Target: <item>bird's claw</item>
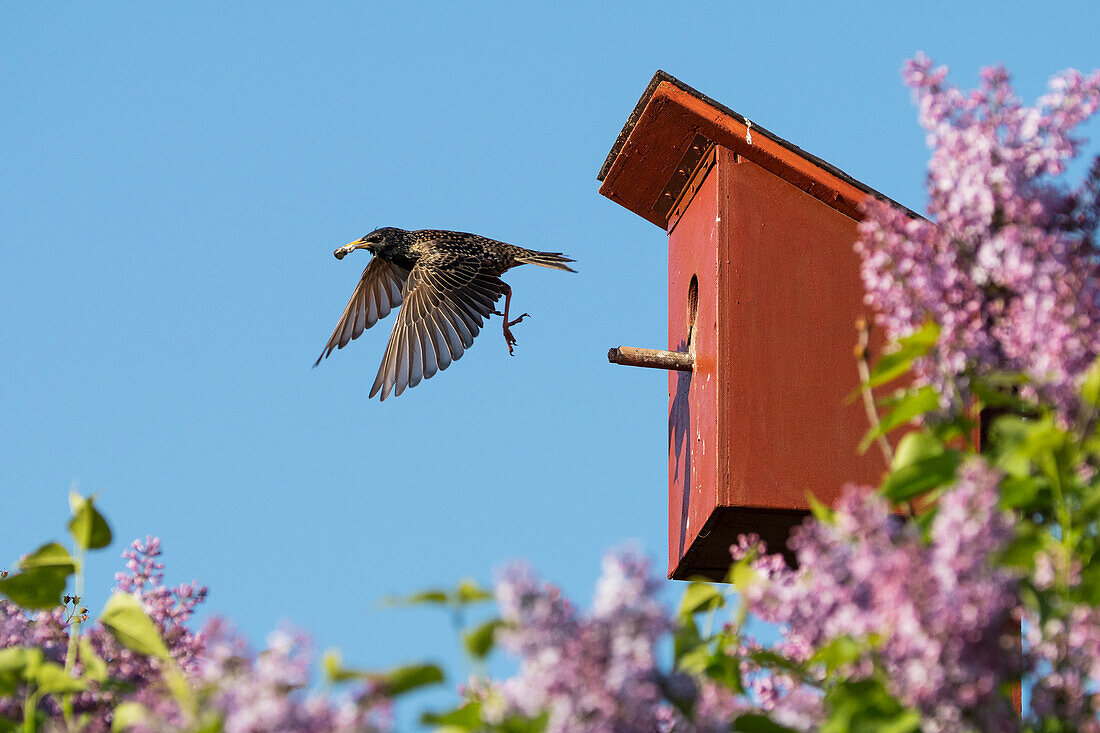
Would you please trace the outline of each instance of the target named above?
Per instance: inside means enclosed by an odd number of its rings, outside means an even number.
[[[529,313],[525,313],[511,321],[505,321],[503,325],[503,332],[509,351],[510,356],[514,356],[514,351],[513,347],[517,342],[510,329],[510,327],[519,323],[525,318],[530,317]]]

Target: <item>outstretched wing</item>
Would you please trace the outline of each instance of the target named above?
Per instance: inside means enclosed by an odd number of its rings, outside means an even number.
[[[355,290],[327,344],[313,366],[315,367],[336,348],[342,348],[402,303],[402,292],[410,272],[375,256],[367,265]]]
[[[471,346],[483,323],[492,311],[495,303],[508,287],[489,271],[482,259],[463,256],[459,253],[442,251],[422,257],[410,272],[402,295],[404,299],[369,398],[381,391],[382,401],[394,390],[396,395],[445,369]]]

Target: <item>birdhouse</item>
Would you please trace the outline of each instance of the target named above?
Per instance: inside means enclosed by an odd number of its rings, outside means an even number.
[[[789,531],[808,514],[808,492],[824,503],[834,502],[847,482],[877,484],[887,466],[879,452],[856,453],[869,422],[861,402],[845,399],[860,385],[854,350],[857,318],[869,318],[854,248],[862,203],[868,196],[887,197],[659,70],[651,82],[618,137],[599,174],[600,193],[666,231],[668,238],[668,350],[612,348],[608,359],[619,363],[668,369],[669,578],[724,577],[731,562],[729,548],[743,532],[760,534],[772,551],[785,551]]]

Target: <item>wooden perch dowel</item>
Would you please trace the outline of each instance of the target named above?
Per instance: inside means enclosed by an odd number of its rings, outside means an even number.
[[[623,365],[692,372],[695,358],[689,353],[620,346],[609,350],[608,355],[609,362]]]

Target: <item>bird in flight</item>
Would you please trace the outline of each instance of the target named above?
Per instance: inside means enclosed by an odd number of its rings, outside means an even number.
[[[342,348],[401,305],[369,398],[380,392],[382,401],[393,391],[395,396],[429,378],[461,357],[491,313],[503,317],[503,332],[510,355],[516,342],[510,328],[529,316],[525,313],[509,321],[511,288],[498,277],[506,271],[523,263],[574,272],[566,263],[575,261],[561,254],[531,250],[468,233],[439,230],[408,231],[385,226],[335,250],[337,260],[358,249],[368,249],[373,255],[314,368],[336,348]],[[503,315],[493,308],[502,294],[506,297]]]

